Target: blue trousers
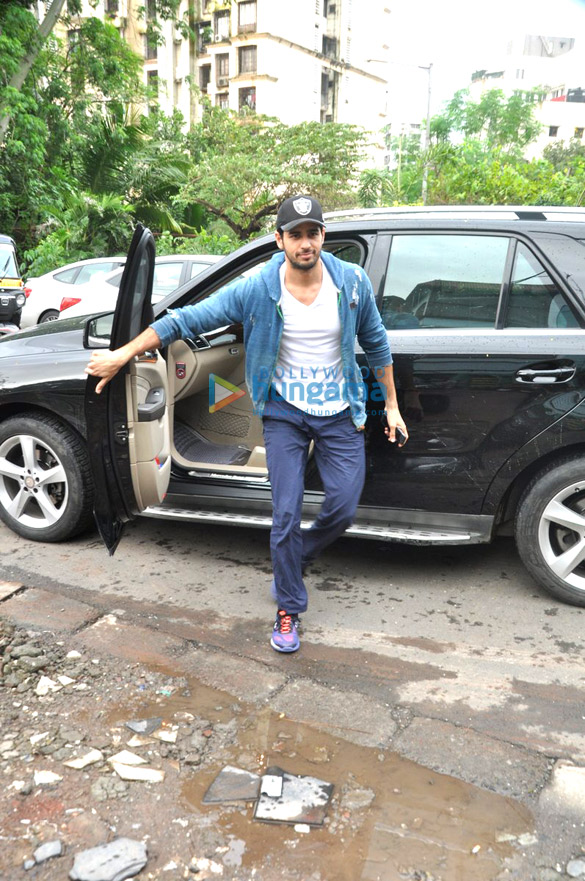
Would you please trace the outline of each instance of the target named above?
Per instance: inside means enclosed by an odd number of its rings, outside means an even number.
[[[303,570],[328,545],[344,532],[353,521],[365,479],[365,458],[364,433],[357,430],[351,421],[349,407],[335,416],[311,416],[277,396],[277,400],[268,400],[263,417],[263,427],[269,474],[272,489],[273,519],[270,542],[273,569],[279,609],[284,609],[290,614],[299,614],[307,609],[307,592],[303,579]],[[317,518],[309,529],[300,531],[305,470],[311,440],[315,442],[314,455],[323,485],[325,498]]]

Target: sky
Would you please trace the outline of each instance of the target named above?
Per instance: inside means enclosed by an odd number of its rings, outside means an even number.
[[[495,69],[508,41],[516,34],[576,37],[575,50],[583,53],[584,82],[578,84],[585,86],[585,0],[491,0],[482,4],[464,0],[392,0],[389,4],[391,28],[388,55],[393,63],[385,65],[390,86],[390,101],[396,108],[406,101],[420,109],[418,118],[426,117],[428,73],[417,66],[432,64],[431,113],[436,114],[456,90],[467,87],[472,72],[482,68]],[[407,83],[409,95],[405,95]]]

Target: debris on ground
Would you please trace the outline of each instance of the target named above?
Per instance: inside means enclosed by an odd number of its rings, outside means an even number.
[[[202,800],[204,804],[210,804],[235,801],[253,801],[257,799],[260,786],[260,776],[245,770],[231,766],[225,766],[209,787]]]
[[[323,825],[326,816],[327,810],[333,791],[333,784],[309,776],[293,775],[281,770],[280,774],[271,774],[270,778],[282,778],[282,792],[277,796],[267,795],[263,784],[254,812],[254,819],[270,822],[287,823],[292,825],[301,824],[311,826]]]
[[[123,881],[136,875],[143,869],[147,862],[147,848],[143,842],[126,838],[118,838],[112,842],[89,849],[77,854],[69,876],[72,881]]]

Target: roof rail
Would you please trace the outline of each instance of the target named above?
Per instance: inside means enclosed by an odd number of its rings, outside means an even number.
[[[548,220],[577,219],[585,221],[585,208],[581,208],[566,206],[518,206],[443,205],[439,206],[415,206],[368,208],[357,208],[324,213],[324,219],[332,221],[346,219],[376,219],[404,215],[462,215],[482,215],[493,218],[497,215],[503,219],[538,220],[544,221]]]

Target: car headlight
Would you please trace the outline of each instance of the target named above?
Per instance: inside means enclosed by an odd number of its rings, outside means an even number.
[[[18,293],[16,296],[16,303],[17,307],[22,308],[24,305],[26,301],[26,297],[24,293]]]

